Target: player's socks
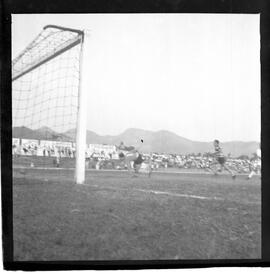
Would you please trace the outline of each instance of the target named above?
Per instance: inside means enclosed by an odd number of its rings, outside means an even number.
[[[249,178],[250,180],[255,173],[253,170],[248,176],[248,180]]]

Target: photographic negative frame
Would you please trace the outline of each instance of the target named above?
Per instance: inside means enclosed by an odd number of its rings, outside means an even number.
[[[2,90],[8,91],[1,93],[1,128],[2,184],[2,208],[3,216],[2,220],[3,234],[3,248],[4,268],[8,270],[49,270],[104,269],[134,269],[169,268],[191,268],[221,266],[268,266],[270,257],[269,230],[269,203],[268,199],[269,193],[269,184],[267,184],[268,172],[269,154],[268,156],[269,146],[268,142],[269,136],[268,110],[269,108],[269,79],[268,75],[269,63],[269,55],[267,46],[269,42],[269,33],[268,28],[269,10],[266,1],[252,1],[242,4],[229,1],[219,1],[214,4],[211,1],[201,4],[196,1],[171,1],[151,3],[127,5],[120,1],[118,4],[112,5],[101,3],[64,3],[56,5],[54,1],[46,4],[29,1],[24,1],[18,4],[13,1],[6,2],[2,24],[4,42],[1,49],[4,68],[1,72],[2,74]],[[11,107],[12,103],[11,90],[11,14],[34,13],[72,13],[78,13],[164,13],[235,13],[260,14],[261,56],[261,144],[263,155],[261,195],[262,201],[262,224],[261,259],[235,259],[224,260],[220,259],[204,260],[142,260],[80,261],[14,261],[13,228],[13,196],[12,173],[12,156],[10,152],[12,149],[12,124]]]

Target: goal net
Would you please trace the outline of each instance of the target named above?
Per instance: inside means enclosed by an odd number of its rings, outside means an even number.
[[[82,110],[81,69],[84,34],[83,31],[60,27],[52,25],[47,25],[41,32],[12,62],[12,111],[13,133],[13,154],[19,157],[14,157],[16,164],[20,158],[21,164],[36,166],[41,165],[60,167],[62,163],[66,163],[67,167],[76,166],[75,177],[78,184],[84,181],[84,165],[85,128]]]

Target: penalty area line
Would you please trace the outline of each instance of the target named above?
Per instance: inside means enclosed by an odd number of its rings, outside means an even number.
[[[79,186],[84,186],[92,188],[99,188],[102,190],[110,190],[129,191],[134,191],[141,192],[149,194],[160,195],[176,197],[184,198],[188,198],[204,200],[214,200],[223,201],[224,199],[216,197],[210,197],[195,195],[188,194],[174,193],[170,192],[160,191],[149,189],[140,189],[134,188],[130,189],[126,188],[108,187],[101,187],[97,185],[92,185],[82,184]]]
[[[111,187],[109,186],[101,187],[98,185],[92,185],[82,184],[77,186],[79,186],[79,187],[83,186],[87,187],[92,188],[103,190],[124,191],[132,191],[144,193],[148,194],[165,196],[182,198],[193,199],[209,201],[226,201],[227,199],[215,196],[211,197],[196,195],[191,194],[175,193],[165,191],[161,191],[150,189],[144,189],[130,188],[132,189],[124,188]],[[230,201],[233,202],[237,202],[241,204],[248,205],[261,206],[261,202],[254,201],[250,202],[241,202],[233,200]]]
[[[189,198],[205,200],[220,200],[218,201],[224,200],[224,199],[216,197],[208,197],[195,195],[185,194],[175,193],[160,191],[151,190],[137,189],[139,191],[153,194],[160,195],[165,195],[169,196],[185,198]]]

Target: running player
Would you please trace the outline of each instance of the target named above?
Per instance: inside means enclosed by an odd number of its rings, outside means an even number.
[[[255,158],[253,160],[251,165],[250,166],[251,171],[247,178],[247,179],[251,179],[253,176],[254,175],[258,173],[261,173],[261,148],[258,148],[256,151]]]
[[[232,176],[233,180],[234,178],[235,180],[236,176],[232,170],[226,165],[226,157],[224,155],[220,146],[220,144],[219,140],[214,140],[214,147],[215,151],[214,154],[215,160],[213,164],[218,164],[220,165],[220,169],[218,171],[222,172],[223,170],[224,169],[228,171]],[[214,172],[215,175],[217,175],[217,171],[213,171],[212,167],[208,168],[212,171]]]

